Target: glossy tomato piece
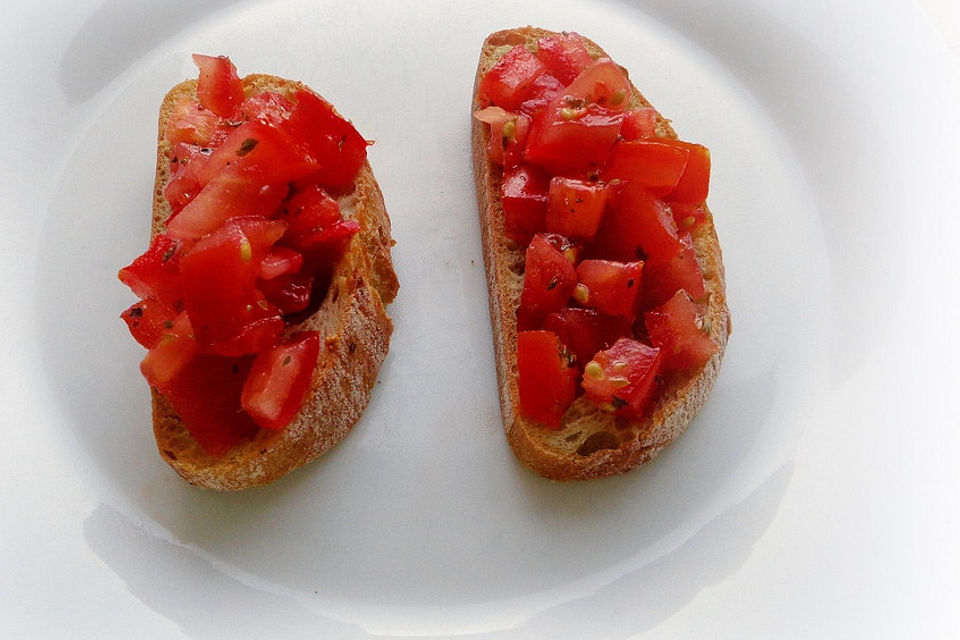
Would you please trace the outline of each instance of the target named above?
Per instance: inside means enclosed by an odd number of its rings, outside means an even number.
[[[629,417],[642,417],[656,394],[657,386],[656,379],[661,367],[662,357],[660,349],[630,338],[619,338],[610,348],[599,352],[585,367],[582,381],[582,385],[588,397],[606,411]]]
[[[301,90],[294,94],[296,108],[283,124],[284,130],[305,147],[311,157],[317,162],[319,169],[311,176],[311,180],[331,189],[349,188],[366,160],[366,151],[368,144],[352,124],[337,113],[331,104],[309,91]]]
[[[644,108],[632,109],[625,112],[623,122],[621,129],[621,135],[624,140],[629,141],[652,138],[656,135],[657,112],[654,108]]]
[[[659,257],[648,260],[644,267],[645,275],[643,281],[643,308],[649,308],[662,304],[672,297],[678,290],[683,289],[697,301],[705,295],[705,286],[702,271],[697,261],[692,239],[689,233],[680,234],[680,248],[675,255],[665,258]]]
[[[281,314],[286,315],[301,312],[310,306],[314,292],[314,276],[309,274],[291,273],[286,273],[271,279],[258,281],[257,289],[261,291],[269,304],[279,309]]]
[[[129,287],[138,298],[155,298],[169,308],[177,308],[182,298],[182,294],[179,277],[179,268],[181,244],[166,234],[159,234],[152,239],[147,250],[129,265],[119,270],[118,275],[119,280]]]
[[[185,97],[178,101],[174,106],[167,121],[164,136],[165,140],[172,145],[181,142],[204,146],[211,146],[216,144],[226,136],[228,132],[226,128],[221,125],[221,120],[217,114],[203,106],[195,100]]]
[[[505,172],[501,187],[501,202],[504,214],[504,234],[519,245],[527,244],[534,234],[544,229],[550,181],[550,176],[543,169],[524,164]]]
[[[655,258],[667,260],[677,255],[681,248],[675,221],[669,208],[663,201],[655,197],[640,185],[633,183],[621,184],[608,203],[601,227],[595,239],[591,255],[625,262],[634,261],[640,258]]]
[[[169,156],[171,177],[164,189],[164,196],[171,208],[173,217],[197,195],[201,189],[200,174],[204,164],[212,152],[211,149],[197,145],[181,142],[173,145]]]
[[[544,108],[543,112],[536,118],[529,134],[524,154],[525,161],[538,165],[557,175],[578,175],[598,167],[605,161],[618,138],[623,117],[622,112],[591,104],[584,106],[576,101],[570,101],[564,94]]]
[[[680,203],[699,204],[706,200],[709,190],[711,164],[710,153],[706,146],[680,141],[673,143],[688,152],[688,160],[684,170],[678,182],[674,188],[666,197],[667,201]]]
[[[178,214],[168,220],[167,233],[171,238],[187,241],[195,241],[215,231],[229,219],[240,216],[257,216],[270,217],[276,213],[287,194],[289,189],[287,185],[266,185],[257,180],[251,180],[235,167],[229,167],[219,172]]]
[[[632,322],[638,311],[641,289],[643,262],[621,262],[593,259],[588,259],[580,262],[576,269],[578,281],[573,297],[580,304],[608,315],[626,318]]]
[[[249,120],[262,119],[274,126],[280,126],[294,110],[295,104],[284,95],[278,92],[262,91],[245,98],[239,107],[245,119]]]
[[[664,139],[621,141],[614,147],[609,163],[602,172],[606,180],[620,180],[638,183],[655,195],[662,196],[673,191],[684,172],[689,154],[688,150]]]
[[[303,265],[304,260],[302,254],[290,248],[281,246],[275,246],[270,251],[262,260],[260,264],[259,277],[265,280],[270,280],[286,274],[293,274],[299,272]]]
[[[601,58],[592,65],[584,69],[568,86],[563,95],[574,98],[585,104],[593,104],[608,109],[623,112],[629,107],[632,96],[632,91],[629,80],[621,68],[608,58]]]
[[[628,318],[604,315],[592,309],[567,307],[547,315],[543,324],[544,329],[555,333],[560,340],[575,357],[576,364],[582,369],[594,356],[598,351],[610,347],[618,338],[630,334],[631,322]]]
[[[237,115],[240,105],[243,100],[243,87],[236,68],[226,56],[210,56],[194,54],[193,59],[199,70],[199,76],[197,88],[197,94],[200,104],[222,118],[231,118]]]
[[[549,428],[558,429],[563,415],[576,396],[577,368],[570,365],[569,358],[556,334],[548,331],[520,331],[517,336],[517,357],[520,412],[529,419],[542,423]]]
[[[304,401],[319,354],[320,338],[318,331],[297,333],[282,343],[257,355],[243,386],[240,401],[243,410],[252,417],[259,426],[271,429],[280,429],[286,426],[297,413]]]
[[[497,105],[509,111],[516,111],[532,90],[534,80],[546,72],[546,67],[538,60],[536,56],[521,45],[517,45],[504,54],[482,78],[478,87],[478,97],[483,105]]]
[[[257,431],[257,426],[251,417],[241,410],[240,395],[252,361],[252,357],[232,358],[208,354],[199,354],[163,389],[163,393],[195,440],[211,456],[221,456],[240,443],[252,437]]]
[[[197,341],[205,350],[222,355],[239,355],[259,352],[274,345],[284,326],[279,310],[268,303],[261,292],[255,288],[262,259],[283,233],[285,226],[282,222],[255,218],[234,218],[214,233],[198,242],[181,261],[181,275],[185,308],[190,318]]]
[[[474,113],[474,117],[490,126],[490,137],[486,148],[488,160],[492,163],[508,168],[515,167],[520,163],[523,149],[531,124],[531,118],[523,114],[510,112],[496,106],[491,106]]]
[[[698,225],[706,220],[706,209],[704,204],[691,204],[676,202],[670,202],[669,205],[671,210],[679,232],[689,232]]]
[[[581,37],[574,32],[556,34],[542,38],[538,41],[537,58],[547,67],[547,72],[554,76],[565,85],[570,83],[585,69],[594,63]]]
[[[205,185],[226,168],[258,185],[274,185],[293,182],[318,171],[318,162],[307,155],[306,150],[295,142],[287,133],[263,120],[251,120],[239,126],[216,148],[202,167],[198,175],[201,185]]]
[[[532,87],[526,99],[520,105],[518,111],[534,119],[549,104],[565,91],[565,84],[553,76],[548,74],[544,74],[536,78],[533,82]]]
[[[140,366],[141,372],[151,386],[164,391],[169,383],[190,363],[197,354],[199,350],[189,318],[185,312],[181,312],[169,325],[164,325],[159,339],[149,351],[142,361]]]
[[[525,271],[518,320],[526,327],[528,322],[537,322],[547,314],[560,309],[566,306],[577,284],[577,274],[567,240],[554,234],[540,234],[534,236],[525,253]]]
[[[302,188],[289,197],[281,209],[279,218],[289,224],[283,242],[314,260],[321,259],[332,261],[336,259],[351,237],[359,231],[359,223],[354,220],[343,220],[338,202],[320,186],[314,184]]]
[[[653,345],[662,349],[664,369],[673,370],[687,370],[702,367],[718,350],[717,344],[702,330],[702,321],[690,296],[684,290],[679,290],[665,303],[644,313],[644,322]]]
[[[592,181],[587,181],[557,176],[551,179],[545,222],[547,231],[578,239],[592,239],[599,229],[607,199],[608,189],[606,184]]]
[[[155,298],[146,298],[135,303],[122,313],[121,317],[126,323],[131,334],[137,342],[148,349],[155,347],[159,342],[164,331],[172,328],[174,318],[178,314]]]

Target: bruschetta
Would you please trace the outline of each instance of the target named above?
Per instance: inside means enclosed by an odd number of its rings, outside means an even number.
[[[377,182],[365,156],[368,143],[332,105],[302,83],[268,75],[240,76],[227,57],[194,55],[200,76],[171,88],[160,106],[150,246],[118,275],[139,299],[122,314],[135,339],[148,349],[140,368],[151,388],[153,428],[160,457],[189,483],[216,490],[238,490],[268,483],[316,458],[344,437],[362,415],[388,350],[393,326],[385,310],[398,291],[398,281],[391,262],[391,226]]]
[[[552,480],[592,479],[624,472],[653,458],[684,431],[703,406],[717,377],[731,326],[725,291],[723,264],[712,213],[706,205],[711,159],[707,147],[679,140],[671,125],[641,94],[622,69],[596,43],[577,34],[526,27],[495,32],[482,45],[473,96],[473,157],[505,438],[522,464]]]

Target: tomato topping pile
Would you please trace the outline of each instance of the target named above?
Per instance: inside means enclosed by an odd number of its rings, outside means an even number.
[[[162,193],[172,209],[164,232],[155,236],[147,250],[117,274],[140,300],[121,314],[135,340],[148,349],[140,369],[150,384],[166,397],[197,442],[211,455],[220,455],[261,428],[282,430],[298,412],[307,394],[320,351],[320,334],[307,330],[288,335],[287,328],[318,307],[326,293],[333,269],[360,224],[343,218],[335,196],[351,187],[365,160],[367,141],[325,101],[307,90],[245,94],[235,67],[227,57],[194,55],[199,72],[197,99],[183,98],[174,107],[165,128],[170,178]]]
[[[519,44],[505,53],[483,77],[478,86],[479,110],[473,115],[489,127],[488,161],[502,173],[501,190],[505,236],[517,246],[526,247],[523,285],[517,316],[517,360],[521,414],[550,428],[557,429],[568,406],[582,394],[606,411],[630,418],[642,417],[655,399],[662,378],[676,372],[690,372],[703,366],[719,349],[703,328],[700,310],[706,302],[706,290],[691,235],[705,221],[711,159],[707,147],[658,135],[658,113],[650,107],[634,107],[632,87],[623,70],[608,58],[593,59],[579,34],[563,33],[540,38],[534,52]]]

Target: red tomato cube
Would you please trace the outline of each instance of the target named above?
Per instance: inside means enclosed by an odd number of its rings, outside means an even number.
[[[608,181],[618,179],[625,182],[634,182],[640,184],[652,193],[661,196],[674,190],[684,172],[688,159],[689,151],[663,139],[649,140],[621,141],[614,148],[609,163],[603,171],[603,176]]]
[[[580,262],[576,269],[578,281],[573,296],[580,304],[608,315],[626,318],[632,321],[636,316],[639,304],[641,288],[642,262],[631,262],[627,263],[606,260],[588,259]]]
[[[148,349],[152,349],[159,343],[164,331],[172,328],[174,319],[176,315],[173,310],[154,298],[145,298],[132,305],[120,315],[125,322],[131,334],[137,342]]]
[[[490,125],[490,136],[486,149],[489,162],[511,169],[520,163],[522,151],[528,134],[531,123],[530,117],[520,113],[513,113],[496,106],[491,106],[473,113],[475,118]]]
[[[652,258],[646,262],[643,294],[643,308],[649,308],[662,304],[672,297],[678,290],[683,289],[697,301],[705,294],[705,285],[702,272],[696,258],[696,254],[690,234],[686,233],[680,236],[680,248],[674,256]]]
[[[545,222],[547,231],[573,238],[592,239],[599,229],[607,199],[607,184],[556,176],[551,180]]]
[[[520,331],[517,336],[517,359],[520,412],[529,419],[539,422],[552,429],[558,429],[563,415],[576,396],[576,381],[578,370],[571,366],[558,337],[553,332],[541,331]]]
[[[555,333],[568,350],[574,354],[578,366],[582,369],[594,356],[598,351],[608,348],[621,336],[628,335],[631,329],[630,319],[602,314],[592,309],[566,307],[558,311],[547,315],[543,324],[544,329]]]
[[[213,57],[204,55],[194,54],[192,59],[199,69],[199,76],[197,90],[198,99],[201,105],[223,118],[231,118],[236,114],[243,99],[243,87],[236,68],[228,58],[224,56]]]
[[[299,410],[307,393],[318,357],[321,337],[317,331],[299,333],[282,343],[257,355],[243,386],[240,398],[240,404],[259,426],[271,429],[280,429],[286,426]]]
[[[719,348],[714,342],[702,329],[702,321],[690,296],[684,290],[680,290],[664,304],[644,313],[644,322],[652,343],[662,350],[664,368],[672,370],[687,370],[702,367]]]
[[[167,386],[194,358],[199,350],[190,321],[186,313],[181,312],[169,326],[164,325],[160,338],[148,352],[140,364],[141,372],[151,386],[165,391]]]
[[[578,34],[572,32],[556,34],[542,38],[538,41],[537,57],[546,67],[548,71],[565,85],[570,83],[585,69],[594,63],[582,39]]]
[[[217,114],[203,106],[195,100],[185,97],[178,101],[174,106],[168,119],[164,134],[164,138],[171,146],[181,142],[203,146],[215,145],[226,136],[228,132],[225,127],[221,126],[221,120]]]
[[[520,112],[534,119],[546,106],[563,93],[566,88],[565,84],[553,76],[548,74],[544,74],[536,78],[533,82],[532,87],[526,99],[519,105],[519,112]]]
[[[182,298],[179,274],[179,267],[181,244],[165,234],[159,234],[153,238],[147,250],[129,265],[119,270],[118,278],[140,298],[155,298],[169,308],[176,308]]]
[[[582,385],[588,397],[606,411],[629,417],[640,417],[644,415],[655,395],[657,387],[656,379],[661,366],[662,358],[660,349],[629,338],[620,338],[613,346],[600,352],[585,366],[582,381]]]
[[[629,80],[621,68],[609,58],[601,58],[592,65],[584,69],[570,84],[563,95],[572,97],[586,104],[592,104],[603,108],[622,112],[629,107],[632,96],[632,91]]]
[[[621,135],[624,140],[629,141],[652,138],[656,136],[657,111],[652,108],[639,108],[626,111],[621,129]]]
[[[668,206],[636,183],[622,184],[608,203],[601,227],[596,237],[591,255],[627,262],[643,258],[655,258],[670,259],[680,251],[681,245],[673,216]]]
[[[702,145],[679,141],[675,141],[676,145],[687,150],[688,154],[688,160],[681,176],[675,187],[666,197],[668,201],[681,203],[700,204],[706,200],[709,190],[711,164],[710,153],[708,149]]]
[[[568,251],[569,243],[563,238],[554,234],[536,234],[526,250],[524,282],[521,294],[520,313],[524,320],[542,319],[546,314],[556,311],[566,306],[577,283],[577,273]]]
[[[524,160],[540,166],[557,175],[575,175],[595,169],[603,163],[618,139],[623,118],[623,113],[591,103],[584,106],[579,99],[575,100],[563,94],[545,107],[542,113],[535,119],[529,135],[524,153]]]
[[[504,232],[507,237],[521,245],[527,244],[535,233],[544,230],[550,180],[550,176],[541,169],[523,164],[515,168],[504,172],[501,188],[501,199],[504,215]]]
[[[529,94],[535,79],[546,72],[546,67],[538,60],[536,56],[521,45],[517,45],[500,57],[491,69],[484,75],[479,84],[477,94],[482,103],[499,106],[509,111],[516,111]]]
[[[251,120],[237,127],[213,152],[204,164],[198,175],[201,185],[206,185],[220,172],[228,168],[259,185],[275,185],[293,182],[318,171],[318,161],[307,155],[305,150],[283,131],[261,120]]]

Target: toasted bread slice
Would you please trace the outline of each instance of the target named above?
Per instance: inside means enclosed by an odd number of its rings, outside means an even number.
[[[194,440],[164,396],[152,388],[154,432],[160,456],[189,483],[217,490],[238,490],[266,484],[318,457],[345,436],[363,413],[389,347],[393,324],[384,309],[395,297],[399,284],[391,262],[391,229],[381,192],[368,162],[358,172],[352,192],[337,197],[344,219],[359,221],[360,231],[353,236],[345,253],[334,269],[331,285],[318,310],[303,321],[286,329],[288,334],[303,330],[320,331],[323,344],[304,405],[290,424],[281,430],[260,429],[254,438],[235,447],[219,458],[208,455]],[[168,145],[163,138],[166,125],[175,104],[184,97],[196,98],[197,80],[188,80],[176,86],[166,96],[160,108],[156,173],[151,236],[161,233],[171,210],[162,193],[169,179]],[[242,78],[245,95],[270,90],[291,95],[305,85],[273,76],[256,74]]]
[[[717,377],[731,326],[725,294],[724,267],[711,212],[693,233],[696,255],[704,276],[708,298],[701,310],[705,329],[720,349],[702,369],[665,378],[654,405],[645,418],[633,420],[607,413],[584,396],[577,398],[564,415],[559,430],[551,430],[520,415],[517,374],[517,314],[523,283],[524,249],[504,236],[503,212],[500,200],[502,169],[488,162],[486,151],[489,127],[474,118],[472,132],[474,169],[482,235],[503,422],[507,440],[519,460],[540,475],[555,480],[575,480],[596,478],[622,473],[650,460],[685,430],[703,406]],[[480,80],[504,52],[519,44],[535,52],[537,40],[553,33],[542,29],[527,27],[496,32],[483,41],[474,90],[473,112],[483,107],[475,94]],[[668,121],[658,115],[657,134],[662,137],[677,138]],[[596,43],[584,38],[592,58],[609,57]],[[633,107],[651,107],[634,85]]]

